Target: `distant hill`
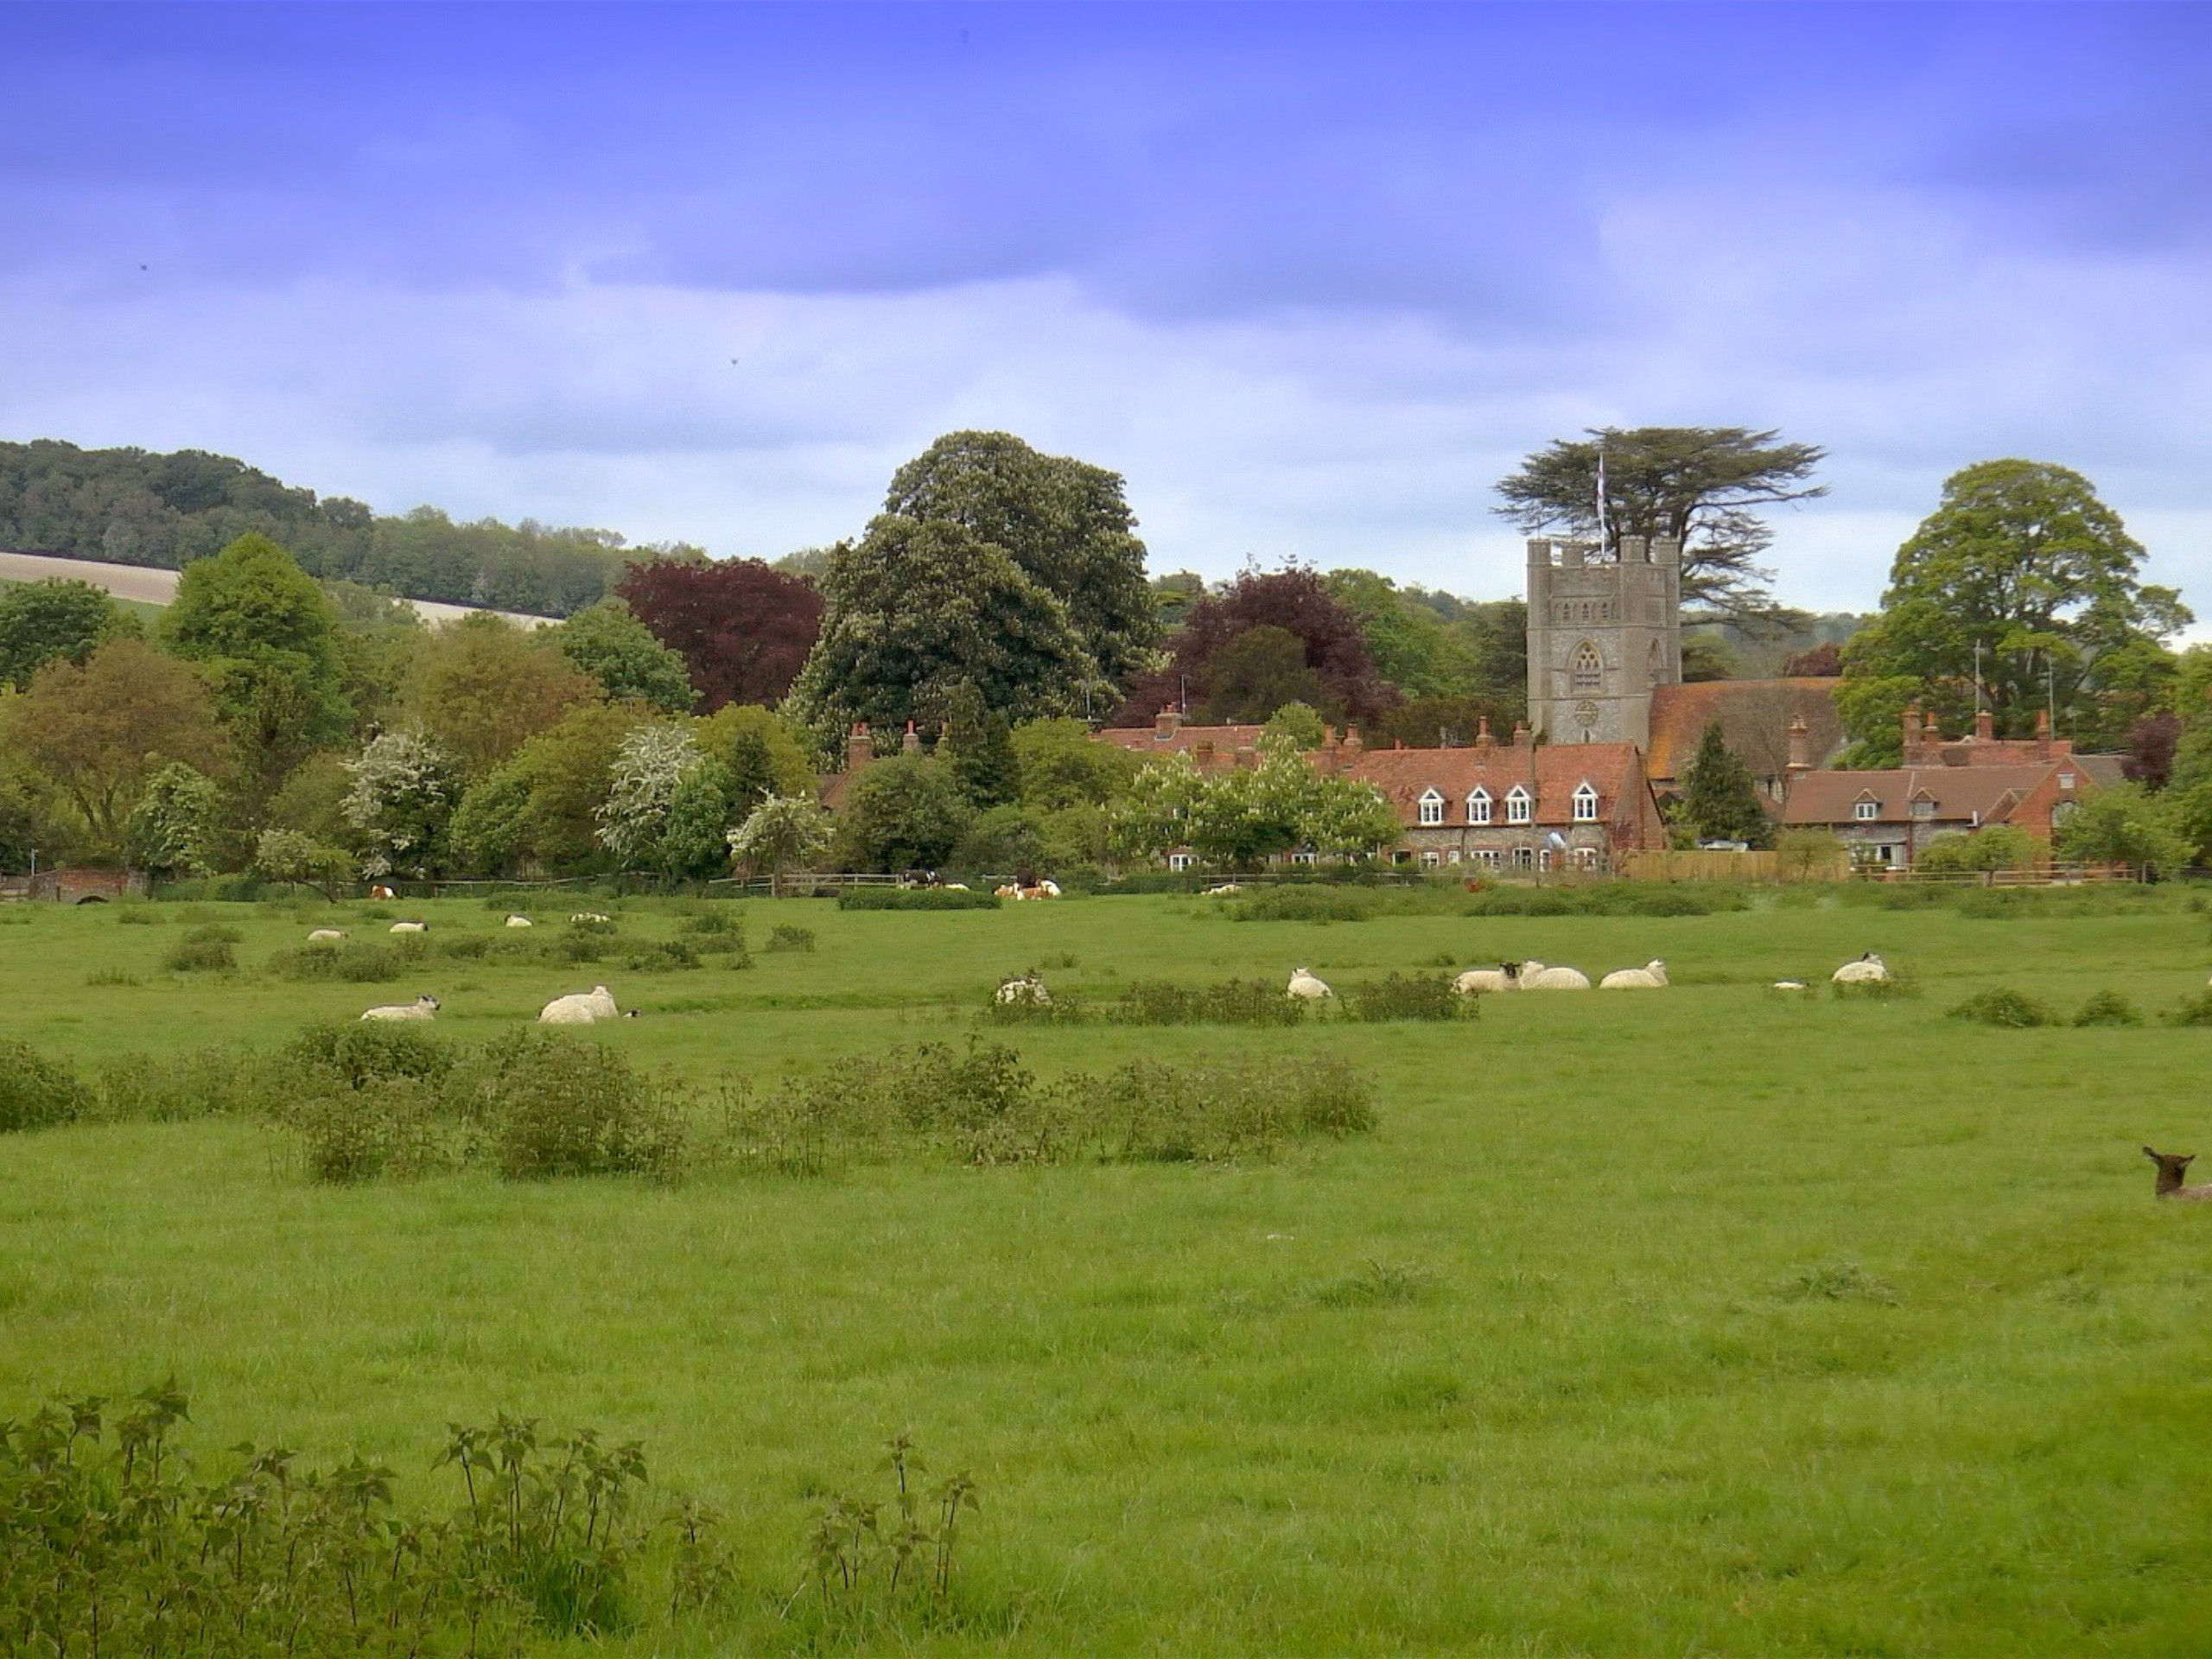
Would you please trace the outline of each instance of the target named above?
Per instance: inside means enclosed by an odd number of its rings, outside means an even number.
[[[551,528],[528,519],[513,527],[489,518],[460,524],[427,505],[399,517],[378,516],[359,501],[292,486],[232,458],[189,449],[164,455],[134,448],[86,450],[70,443],[42,439],[27,443],[0,442],[0,549],[169,570],[214,552],[241,534],[256,531],[286,546],[311,575],[393,591],[415,600],[562,617],[604,596],[627,561],[680,550],[628,547],[624,536],[603,530]]]

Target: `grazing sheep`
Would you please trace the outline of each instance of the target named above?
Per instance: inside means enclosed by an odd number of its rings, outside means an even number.
[[[1333,992],[1328,985],[1313,974],[1308,968],[1301,966],[1294,969],[1287,988],[1287,994],[1294,998],[1307,1000],[1328,999],[1333,996]]]
[[[2185,1202],[2212,1201],[2212,1184],[2183,1185],[2183,1170],[2194,1160],[2195,1154],[2160,1154],[2145,1144],[2141,1149],[2156,1165],[2155,1196],[2160,1199],[2171,1198]]]
[[[1889,977],[1885,965],[1878,954],[1870,951],[1860,957],[1839,967],[1832,976],[1833,982],[1842,984],[1878,982],[1886,981]]]
[[[343,930],[323,928],[311,931],[308,937],[309,942],[333,942],[348,938],[348,933]]]
[[[943,891],[966,893],[970,890],[967,884],[956,882],[944,882],[938,884]]]
[[[1584,974],[1572,968],[1547,966],[1540,962],[1531,960],[1522,963],[1518,981],[1519,988],[1525,990],[1573,990],[1591,988],[1591,982]]]
[[[1496,969],[1471,969],[1458,976],[1453,982],[1454,990],[1462,995],[1495,994],[1516,990],[1518,987],[1523,964],[1516,962],[1503,962]]]
[[[397,895],[392,888],[388,886],[379,884],[370,887],[368,896],[372,900],[387,900],[395,899]]]
[[[1052,999],[1040,976],[1033,969],[1024,976],[1002,982],[995,992],[995,1001],[1001,1004],[1026,1004],[1038,1006],[1050,1006]]]
[[[369,1008],[359,1016],[362,1020],[427,1020],[433,1018],[441,1005],[437,998],[428,994],[422,994],[412,1005],[385,1005]]]
[[[1805,982],[1791,979],[1787,979],[1774,982],[1771,988],[1777,991],[1794,993],[1805,991],[1808,988]]]
[[[607,915],[599,912],[586,912],[572,913],[568,919],[572,924],[609,924],[610,918]]]
[[[1599,988],[1666,988],[1669,983],[1663,959],[1653,959],[1642,968],[1618,970],[1605,975],[1599,982]]]
[[[558,1024],[585,1024],[623,1016],[606,986],[595,985],[590,993],[568,995],[555,999],[543,1007],[537,1019],[538,1023]]]
[[[388,931],[393,934],[418,934],[427,932],[427,925],[419,921],[400,921],[393,924]]]
[[[1205,890],[1203,896],[1212,897],[1236,896],[1243,892],[1240,883],[1228,882]]]
[[[528,917],[517,913],[509,913],[505,919],[504,925],[508,929],[530,928],[534,925]]]

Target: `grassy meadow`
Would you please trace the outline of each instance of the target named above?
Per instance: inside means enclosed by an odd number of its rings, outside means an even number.
[[[434,940],[500,931],[501,912],[476,901],[0,908],[0,1033],[92,1072],[105,1058],[285,1042],[306,1022],[434,992],[441,1035],[468,1043],[513,1028],[551,996],[603,981],[642,1016],[583,1034],[711,1090],[725,1072],[770,1081],[904,1042],[967,1040],[995,982],[1035,966],[1055,991],[1105,1001],[1135,978],[1281,977],[1303,964],[1337,984],[1529,956],[1599,972],[1664,957],[1675,983],[1663,992],[1488,997],[1473,1020],[1293,1027],[990,1027],[1041,1074],[1250,1051],[1341,1055],[1375,1079],[1379,1128],[1261,1162],[969,1169],[919,1160],[855,1161],[817,1179],[713,1172],[671,1187],[620,1179],[518,1185],[476,1173],[336,1188],[309,1184],[279,1133],[251,1121],[86,1124],[0,1138],[0,1417],[57,1393],[126,1394],[172,1371],[192,1396],[191,1447],[207,1462],[241,1439],[388,1461],[426,1503],[445,1424],[510,1410],[646,1441],[655,1486],[700,1494],[726,1510],[741,1582],[721,1609],[602,1642],[616,1655],[788,1652],[820,1632],[788,1613],[821,1495],[870,1485],[882,1438],[910,1430],[938,1472],[969,1468],[981,1488],[949,1614],[870,1638],[927,1653],[1684,1655],[2202,1655],[2212,1508],[2197,1444],[2212,1421],[2212,1205],[2156,1205],[2139,1142],[2212,1154],[2211,1031],[2158,1023],[2212,964],[2212,919],[2164,890],[1986,907],[1884,909],[1849,894],[1761,896],[1749,912],[1669,918],[1393,913],[1328,924],[1228,920],[1219,900],[1100,897],[966,913],[848,912],[813,900],[742,901],[753,965],[661,972],[430,957],[395,983],[291,982],[265,969],[317,925],[380,939],[391,916],[426,918]],[[2140,1028],[1998,1030],[1945,1017],[1963,996],[2000,984],[2071,1011],[2113,989],[2152,1016]],[[1869,948],[1917,981],[1916,998],[1837,1000],[1827,973]],[[177,939],[210,922],[238,929],[236,973],[165,972]],[[626,944],[677,938],[684,903],[594,900]],[[777,923],[813,929],[811,952],[764,950]],[[528,908],[557,934],[574,900]]]

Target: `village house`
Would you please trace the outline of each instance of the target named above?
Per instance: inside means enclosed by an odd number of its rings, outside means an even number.
[[[1857,865],[1908,869],[1931,842],[1944,835],[1971,834],[1996,823],[2013,825],[2047,843],[2088,791],[2120,780],[2119,756],[2075,754],[2070,740],[2052,737],[2047,717],[2039,713],[2033,738],[1997,740],[1991,714],[1977,714],[1974,734],[1948,742],[1941,738],[1933,718],[1915,707],[1902,715],[1902,766],[1890,769],[1798,772],[1789,785],[1780,820],[1785,828],[1828,829],[1844,841]]]

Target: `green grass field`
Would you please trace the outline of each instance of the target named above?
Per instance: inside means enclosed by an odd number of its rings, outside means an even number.
[[[1253,1049],[1344,1055],[1377,1080],[1379,1130],[1261,1164],[968,1169],[925,1162],[859,1163],[822,1180],[709,1175],[673,1188],[613,1179],[521,1186],[474,1174],[334,1190],[308,1185],[273,1131],[238,1121],[75,1127],[0,1139],[0,1415],[58,1392],[127,1392],[173,1370],[192,1395],[194,1448],[276,1439],[320,1459],[360,1450],[394,1464],[426,1502],[443,1425],[506,1408],[646,1440],[656,1479],[727,1509],[743,1585],[719,1614],[607,1643],[619,1654],[784,1652],[807,1637],[785,1617],[819,1493],[867,1484],[883,1435],[910,1429],[939,1471],[968,1466],[982,1488],[952,1619],[904,1638],[932,1654],[2200,1655],[2212,1648],[2194,1600],[2212,1576],[2212,1492],[2196,1453],[2212,1415],[2212,1206],[2158,1206],[2139,1143],[2212,1153],[2211,1028],[1994,1030],[1945,1017],[1966,994],[2007,983],[2070,1011],[2107,988],[2156,1014],[2204,985],[2212,924],[2164,892],[2129,913],[1979,916],[1821,902],[1688,918],[1389,916],[1346,924],[1230,923],[1192,899],[1094,899],[957,914],[849,913],[812,901],[743,904],[756,966],[652,976],[450,959],[394,985],[289,984],[261,966],[326,919],[380,938],[365,906],[169,906],[0,911],[0,1033],[70,1059],[285,1040],[306,1021],[434,991],[447,1037],[486,1038],[600,978],[644,1016],[589,1034],[690,1079],[780,1077],[904,1041],[964,1039],[996,980],[1037,964],[1055,989],[1106,998],[1134,977],[1281,976],[1302,963],[1336,982],[1525,956],[1599,971],[1664,957],[1675,982],[1662,993],[1492,997],[1474,1021],[1293,1029],[1077,1027],[998,1030],[1041,1072]],[[1919,980],[1914,1000],[1787,999],[1765,988],[1875,948]],[[179,935],[211,918],[242,928],[238,976],[172,976],[159,963]],[[499,929],[480,903],[400,904],[443,936]],[[625,942],[673,936],[677,908],[634,901],[617,913]],[[814,928],[814,953],[764,953],[775,922]]]

